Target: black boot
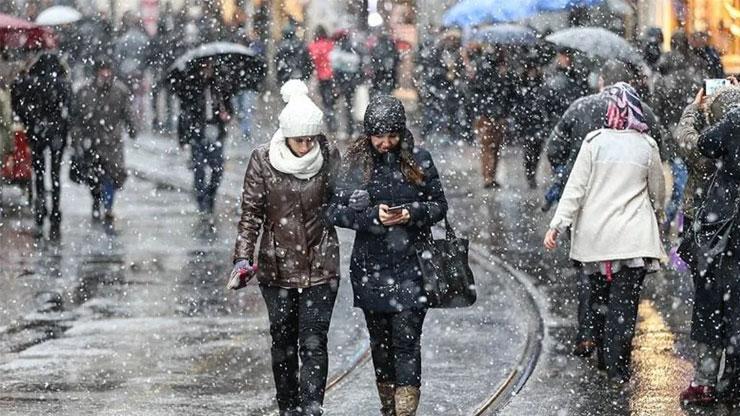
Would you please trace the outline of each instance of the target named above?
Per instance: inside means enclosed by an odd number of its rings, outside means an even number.
[[[115,224],[115,219],[114,215],[110,212],[106,212],[103,218],[103,223],[104,229],[106,234],[111,235],[116,235]]]

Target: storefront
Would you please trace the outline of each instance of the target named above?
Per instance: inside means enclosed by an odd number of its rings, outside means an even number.
[[[740,0],[658,0],[660,6],[653,15],[652,24],[662,28],[668,45],[670,35],[676,28],[683,27],[690,33],[701,31],[709,33],[711,43],[721,52],[726,71],[730,73],[740,73]]]

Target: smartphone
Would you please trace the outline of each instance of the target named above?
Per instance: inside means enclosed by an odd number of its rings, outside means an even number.
[[[730,85],[730,81],[726,79],[704,79],[704,87],[705,95],[710,96],[714,95],[719,88],[725,87]]]
[[[387,210],[388,213],[398,213],[402,212],[403,208],[404,209],[406,208],[403,206],[396,206],[392,207],[389,207]]]

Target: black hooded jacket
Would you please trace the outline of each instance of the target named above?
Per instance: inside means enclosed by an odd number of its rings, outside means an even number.
[[[431,238],[431,226],[444,218],[447,210],[447,203],[438,173],[429,152],[420,148],[415,148],[413,136],[406,130],[397,149],[385,154],[378,153],[372,146],[368,137],[361,138],[355,143],[356,155],[351,148],[346,160],[350,161],[338,183],[334,197],[327,211],[328,222],[336,226],[354,229],[356,233],[350,270],[355,306],[368,310],[384,312],[397,312],[402,310],[424,308],[422,283],[416,249],[417,243]],[[392,207],[401,205],[408,209],[411,219],[407,224],[388,227],[380,223],[378,204],[385,204]],[[406,178],[401,169],[402,149],[408,152],[424,174],[423,180],[418,185]],[[369,194],[370,206],[358,212],[349,206],[349,199],[354,190],[366,190]]]

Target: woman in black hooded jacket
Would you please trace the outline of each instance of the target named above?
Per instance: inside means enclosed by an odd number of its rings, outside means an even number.
[[[382,95],[373,97],[365,113],[364,132],[349,148],[334,198],[327,212],[330,222],[337,226],[354,229],[356,234],[350,270],[355,306],[363,310],[367,323],[383,415],[414,416],[419,400],[421,380],[421,356],[420,339],[427,308],[417,254],[418,243],[431,239],[431,226],[445,217],[447,205],[440,179],[429,152],[415,147],[413,137],[406,127],[405,111],[400,101],[390,96]]]

